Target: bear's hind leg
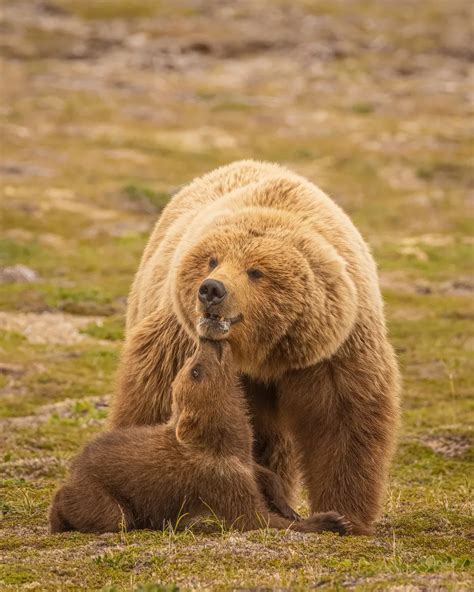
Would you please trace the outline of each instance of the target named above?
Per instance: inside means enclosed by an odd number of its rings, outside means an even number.
[[[75,530],[73,527],[63,515],[63,487],[55,494],[53,501],[49,514],[49,529],[51,534]]]
[[[55,495],[50,513],[50,529],[51,533],[75,530],[82,532],[97,532],[97,533],[126,531],[134,527],[134,522],[132,514],[125,504],[121,504],[109,494],[98,484],[90,482],[81,482],[81,484],[66,484]]]

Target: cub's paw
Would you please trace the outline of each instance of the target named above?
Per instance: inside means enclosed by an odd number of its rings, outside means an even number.
[[[323,532],[327,531],[331,532],[335,532],[341,535],[347,535],[352,533],[352,525],[348,519],[341,515],[335,512],[324,512],[315,514],[304,521],[305,529],[308,532]]]
[[[300,521],[302,520],[302,516],[300,515],[294,510],[289,506],[288,506],[286,510],[283,514],[284,517],[290,520],[295,522]]]
[[[268,503],[268,504],[271,511],[283,517],[292,522],[297,522],[302,520],[302,517],[290,506],[284,502],[277,504],[273,501]]]

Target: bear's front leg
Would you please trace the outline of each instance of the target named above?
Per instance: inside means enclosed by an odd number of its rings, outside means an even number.
[[[297,488],[297,475],[294,451],[294,445],[290,436],[282,424],[278,401],[277,391],[275,385],[260,383],[243,374],[241,378],[248,404],[254,437],[253,453],[256,464],[257,478],[259,485],[269,507],[286,518],[293,520],[297,519],[298,515],[292,508],[295,498],[295,492]]]
[[[346,516],[353,524],[353,534],[370,534],[380,513],[387,476],[396,438],[398,419],[398,401],[399,381],[396,361],[390,345],[382,339],[374,340],[369,337],[364,340],[350,339],[334,358],[307,369],[288,372],[280,384],[281,403],[299,452],[304,481],[308,491],[312,512],[335,511]]]

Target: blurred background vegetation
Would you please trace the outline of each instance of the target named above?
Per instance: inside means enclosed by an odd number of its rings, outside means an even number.
[[[472,8],[468,0],[244,0],[240,2],[210,0],[0,0],[0,152],[0,355],[1,589],[146,589],[259,587],[306,590],[310,587],[407,590],[471,589],[472,573],[471,449],[473,317],[472,157]],[[390,328],[404,372],[404,425],[385,510],[376,538],[355,540],[265,532],[245,534],[135,533],[97,537],[78,535],[47,536],[46,513],[51,494],[80,445],[103,427],[123,332],[125,298],[150,228],[173,192],[195,176],[232,160],[249,157],[282,162],[317,183],[349,213],[372,247],[379,265]]]

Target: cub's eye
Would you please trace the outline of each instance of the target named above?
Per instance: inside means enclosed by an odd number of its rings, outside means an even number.
[[[263,273],[262,271],[256,268],[251,268],[247,270],[247,274],[250,279],[255,280],[262,278],[264,274]]]
[[[212,257],[209,260],[208,267],[209,265],[209,269],[213,269],[217,267],[218,263],[218,261],[216,258]]]
[[[198,364],[197,364],[191,368],[190,373],[192,379],[198,381],[202,379],[203,377],[202,367]]]

